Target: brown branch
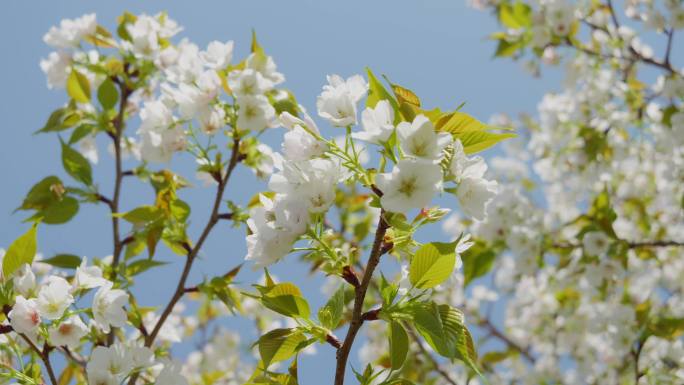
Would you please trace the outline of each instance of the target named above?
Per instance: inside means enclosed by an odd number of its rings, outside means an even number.
[[[240,140],[236,133],[235,136],[231,158],[227,168],[226,174],[219,184],[209,219],[202,232],[195,246],[190,248],[187,256],[185,265],[173,296],[167,305],[155,326],[145,341],[145,346],[150,347],[156,338],[165,321],[172,311],[174,306],[178,302],[185,292],[185,285],[193,263],[205,241],[212,230],[219,220],[218,213],[225,189],[227,185],[231,175],[239,160],[239,148]]]
[[[115,170],[114,193],[109,205],[112,214],[118,213],[119,209],[119,202],[123,177],[121,140],[124,130],[124,120],[127,103],[132,90],[127,86],[125,80],[118,82],[121,94],[118,113],[113,122],[114,130],[113,137],[115,157]],[[112,228],[114,248],[110,276],[110,280],[115,282],[117,275],[117,269],[123,248],[119,231],[119,219],[117,215],[112,215]],[[113,334],[110,334],[110,344]]]
[[[371,249],[369,259],[363,277],[359,286],[355,288],[355,296],[351,322],[350,322],[347,334],[341,347],[337,352],[336,359],[337,359],[334,385],[344,385],[344,380],[347,362],[353,344],[357,334],[363,323],[362,315],[364,302],[367,290],[372,280],[373,273],[379,262],[382,255],[384,240],[385,235],[389,225],[385,219],[385,211],[381,210],[373,244]]]
[[[326,342],[327,342],[331,345],[337,349],[340,349],[342,346],[342,344],[337,337],[332,334],[327,334],[326,337]]]
[[[640,379],[644,374],[644,373],[640,371],[639,364],[640,356],[643,349],[644,343],[641,339],[637,343],[636,348],[631,350],[631,354],[634,360],[634,370],[635,384],[638,384]]]
[[[369,321],[378,320],[379,318],[379,313],[381,312],[381,308],[377,308],[377,309],[370,310],[362,314],[361,319],[364,321]]]
[[[218,216],[224,192],[234,169],[242,158],[239,151],[240,139],[236,132],[234,135],[231,158],[227,167],[225,176],[219,181],[217,190],[210,216],[195,246],[188,245],[184,245],[188,252],[185,264],[175,291],[152,330],[145,338],[144,346],[151,347],[165,322],[172,312],[174,307],[187,291],[185,285],[193,264],[201,248],[209,235],[219,220]],[[135,373],[129,378],[128,385],[134,385],[140,373]]]
[[[43,363],[45,367],[51,382],[53,385],[57,385],[58,382],[51,364],[49,357],[49,347],[46,342],[42,350],[36,345],[33,342],[29,337],[22,333],[18,333],[22,338],[40,358]]]
[[[667,66],[671,65],[671,54],[674,35],[674,28],[671,28],[666,32],[667,36],[667,41],[665,54],[664,58],[664,62]]]
[[[684,247],[684,242],[682,242],[671,240],[656,240],[652,241],[646,241],[630,242],[626,242],[627,247],[631,249],[639,248],[654,247]],[[582,248],[584,246],[582,244],[574,243],[553,243],[551,246],[555,248],[566,249]]]
[[[57,350],[64,354],[66,357],[78,365],[84,368],[85,368],[87,364],[87,360],[75,352],[72,352],[68,347],[64,346],[65,347],[58,347]]]
[[[233,213],[219,213],[221,214],[217,214],[217,218],[220,219],[225,220],[229,220],[233,219],[234,215]]]
[[[342,271],[342,275],[341,275],[343,279],[355,288],[357,288],[360,286],[360,282],[357,275],[352,266],[348,265],[343,267]]]
[[[495,337],[505,343],[508,347],[513,349],[518,352],[526,359],[531,363],[535,363],[535,359],[530,352],[529,349],[521,346],[507,337],[504,333],[499,330],[486,318],[479,319],[478,325],[487,331],[491,336]]]
[[[58,383],[53,369],[49,357],[49,353],[52,348],[46,342],[44,345],[42,350],[36,345],[34,343],[29,337],[22,333],[17,333],[31,348],[40,358],[44,365],[48,373],[52,385],[57,385]],[[12,306],[6,305],[2,307],[2,311],[7,319],[9,319],[9,313],[12,309]],[[10,326],[9,326],[10,331],[14,329]]]

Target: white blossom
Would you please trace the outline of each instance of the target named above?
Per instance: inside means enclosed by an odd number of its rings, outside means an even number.
[[[405,155],[428,160],[435,161],[441,159],[444,148],[451,143],[451,135],[447,133],[436,133],[434,127],[430,121],[425,115],[419,114],[414,119],[412,123],[402,122],[397,126],[397,134],[400,146]]]
[[[357,102],[367,93],[368,86],[364,79],[359,75],[355,75],[345,80],[338,75],[331,75],[327,76],[328,84],[323,87],[323,92],[317,97],[317,104],[318,114],[330,122],[334,126],[343,127],[357,124]]]
[[[63,51],[59,51],[55,52],[51,52],[48,56],[48,58],[40,61],[40,67],[47,77],[48,88],[64,88],[66,84],[70,72],[72,60],[71,55]]]
[[[213,41],[208,44],[206,51],[201,51],[200,56],[206,66],[213,69],[222,69],[228,66],[232,60],[234,43],[232,40],[225,43],[218,41]]]
[[[60,23],[59,27],[52,26],[48,33],[44,35],[43,40],[45,43],[55,48],[62,49],[76,48],[84,37],[95,33],[97,27],[96,14],[87,14],[75,19],[63,19]]]
[[[113,285],[109,280],[106,284],[99,288],[94,297],[92,307],[94,324],[104,332],[107,333],[110,331],[110,326],[117,327],[122,327],[126,324],[127,314],[124,307],[128,302],[129,295],[124,291],[120,289],[112,289]]]
[[[64,278],[56,276],[49,276],[46,284],[41,285],[37,299],[37,306],[42,316],[48,319],[53,320],[60,318],[64,313],[64,312],[74,301],[74,299],[70,292],[71,290],[71,286]]]
[[[13,274],[13,282],[14,290],[18,293],[27,298],[32,297],[34,292],[36,288],[36,278],[29,264],[22,264]]]
[[[376,185],[383,193],[381,200],[381,204],[386,210],[396,212],[405,212],[413,208],[421,208],[427,206],[435,195],[441,191],[442,187],[442,174],[440,166],[431,162],[421,160],[405,159],[395,165],[391,173],[378,174],[376,178]]]
[[[76,349],[79,345],[81,340],[88,332],[88,328],[79,317],[74,315],[64,320],[57,325],[51,326],[49,330],[49,336],[51,344],[55,346],[66,346],[72,349]]]
[[[608,250],[611,244],[611,240],[604,232],[600,231],[593,231],[585,234],[584,235],[582,242],[585,251],[588,255],[595,256],[601,256],[605,254]]]
[[[257,131],[261,131],[273,125],[275,118],[275,110],[271,105],[266,97],[261,95],[256,96],[250,95],[244,95],[238,99],[238,113],[237,126],[241,129]]]
[[[108,281],[103,276],[101,268],[97,266],[87,266],[88,259],[84,257],[81,262],[81,264],[77,267],[72,284],[75,290],[90,289],[105,285]]]
[[[352,133],[352,137],[361,140],[378,144],[386,142],[394,131],[394,111],[388,100],[380,100],[374,108],[367,107],[362,113],[362,125],[364,130],[360,132],[356,132]]]
[[[19,333],[23,333],[29,335],[33,335],[36,331],[41,321],[40,313],[35,299],[25,299],[22,295],[18,295],[15,300],[15,304],[12,306],[12,310],[7,314],[11,325],[14,330]]]

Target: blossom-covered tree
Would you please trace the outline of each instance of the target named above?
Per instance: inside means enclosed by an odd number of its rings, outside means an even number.
[[[354,375],[363,384],[420,383],[409,350],[419,347],[421,360],[435,360],[433,353],[459,364],[465,374],[484,376],[463,311],[442,294],[452,285],[462,255],[474,244],[465,232],[449,243],[422,229],[442,220],[450,210],[434,206],[436,197],[443,194],[471,220],[487,220],[490,202],[497,196],[498,183],[486,176],[487,164],[477,153],[515,135],[508,129],[486,125],[463,112],[426,108],[411,90],[374,75],[330,76],[315,104],[318,123],[283,85],[285,79],[253,35],[248,57],[237,61],[233,56],[234,42],[212,41],[205,49],[177,36],[182,28],[164,12],[153,16],[125,13],[118,18],[114,34],[98,23],[94,14],[63,21],[44,36],[44,41],[56,50],[40,63],[50,89],[65,89],[70,101],[50,114],[40,133],[58,136],[62,165],[70,180],[49,175],[34,184],[17,210],[27,214],[27,231],[8,246],[2,257],[0,346],[0,382],[30,384],[297,384],[298,354],[312,351],[317,344],[336,351],[336,369],[327,380],[340,385],[351,381],[350,353],[362,330],[381,330],[385,346]],[[111,257],[90,259],[63,253],[46,259],[37,258],[39,233],[77,218],[80,206],[90,204],[107,207],[112,234]],[[198,283],[188,280],[203,246],[221,220],[245,229],[247,255],[230,268]],[[184,262],[175,290],[156,308],[138,305],[136,282],[164,263],[157,257],[164,252],[180,255]],[[290,255],[297,255],[314,273],[328,276],[325,305],[313,313],[306,296],[294,282],[279,282],[267,269],[275,263],[292,263]],[[197,178],[216,192],[208,207],[192,207],[192,211],[209,210],[195,240],[189,235],[191,206],[183,200],[184,190],[193,187],[190,178],[170,169],[170,161],[180,152],[190,154],[197,165]],[[249,347],[241,344],[237,332],[221,328],[204,337],[202,344],[182,362],[170,349],[195,333],[206,334],[211,320],[241,316],[252,320],[260,337]],[[255,191],[251,200],[239,202],[231,194],[231,177],[238,166],[253,170],[255,178],[268,179],[268,191]],[[103,191],[91,166],[99,160],[96,137],[108,136],[114,162],[113,191]],[[123,207],[127,181],[133,177],[149,185],[155,193],[151,201],[135,197],[133,206]],[[276,153],[259,140],[265,130],[284,128],[281,150]],[[265,272],[261,281],[236,283],[243,263]],[[428,376],[432,367],[422,366]]]
[[[523,61],[526,69],[538,77],[550,66],[563,66],[566,78],[560,90],[543,96],[536,114],[513,119],[497,114],[487,125],[462,112],[427,108],[413,91],[367,69],[364,75],[330,75],[316,101],[299,102],[286,88],[274,61],[253,36],[247,58],[234,59],[234,42],[212,41],[205,49],[177,36],[182,28],[164,13],[152,16],[123,13],[113,34],[89,14],[49,29],[43,40],[56,50],[40,63],[49,88],[65,89],[70,101],[53,112],[40,132],[58,135],[62,164],[70,180],[48,175],[33,186],[17,210],[27,214],[27,230],[3,253],[0,292],[0,383],[45,384],[298,384],[298,356],[326,348],[335,351],[335,372],[320,381],[337,384],[684,384],[684,72],[676,66],[676,32],[684,26],[684,5],[679,1],[517,1],[477,0],[470,5],[492,13],[503,29],[490,35],[497,45],[495,56]],[[38,258],[39,233],[74,219],[82,204],[104,205],[112,228],[111,257],[90,259],[69,254]],[[190,274],[207,239],[221,220],[246,231],[244,259],[200,282],[191,282]],[[139,306],[137,282],[162,264],[159,254],[178,254],[184,263],[174,291],[155,308]],[[269,273],[271,265],[299,263],[325,278],[323,307],[311,309],[312,294]],[[115,166],[112,191],[102,191],[91,165],[98,162],[97,136],[108,136]],[[208,207],[192,206],[192,212],[210,212],[196,239],[189,237],[191,206],[181,198],[189,187],[216,191]],[[253,170],[254,178],[267,180],[267,187],[244,200],[232,193],[231,177],[238,166]],[[134,177],[152,186],[154,198],[125,208],[126,181]],[[234,316],[252,320],[257,336],[253,341],[223,326],[209,329],[208,325]],[[195,176],[183,176],[168,163],[182,151],[197,163]],[[175,356],[171,348],[200,333],[203,342],[186,357]],[[261,142],[265,130],[283,132],[279,152]],[[264,272],[256,283],[240,279],[243,265]],[[500,142],[500,150],[486,160],[478,153]],[[361,367],[351,366],[353,346],[358,349]],[[445,234],[435,234],[440,222]]]

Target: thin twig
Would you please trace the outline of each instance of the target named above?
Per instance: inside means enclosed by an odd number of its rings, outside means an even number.
[[[529,349],[521,346],[509,338],[502,332],[496,328],[487,318],[483,318],[479,320],[478,325],[486,330],[490,335],[495,337],[505,343],[508,347],[513,349],[518,352],[531,363],[535,363],[535,359],[529,351]]]
[[[362,312],[363,314],[363,305],[367,291],[372,279],[373,273],[379,262],[382,255],[384,238],[389,225],[385,219],[385,211],[381,210],[373,245],[371,249],[369,259],[363,277],[359,286],[355,288],[355,296],[352,317],[347,333],[343,343],[336,356],[337,360],[334,385],[344,385],[344,379],[348,358],[353,344],[357,334],[363,323]]]
[[[185,245],[188,252],[185,264],[175,291],[171,298],[165,307],[159,319],[150,333],[146,336],[144,346],[151,347],[165,322],[172,312],[176,304],[183,296],[186,292],[186,282],[194,262],[199,252],[205,241],[219,220],[218,216],[224,192],[234,169],[242,158],[239,152],[240,139],[235,132],[232,150],[231,158],[227,167],[225,175],[219,182],[212,209],[208,220],[195,246]],[[134,385],[140,374],[136,373],[131,376],[128,382],[129,385]]]
[[[150,347],[154,341],[165,321],[172,311],[174,306],[178,302],[185,292],[185,285],[193,263],[205,241],[212,230],[219,220],[218,213],[223,197],[224,192],[231,175],[239,160],[239,146],[240,140],[236,133],[233,144],[231,159],[227,167],[226,175],[219,184],[209,219],[195,246],[191,247],[186,259],[185,265],[175,292],[171,299],[167,305],[152,331],[146,339],[145,346]]]

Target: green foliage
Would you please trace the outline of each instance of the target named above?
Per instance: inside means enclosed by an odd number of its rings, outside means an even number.
[[[257,344],[261,359],[266,369],[272,363],[286,360],[293,356],[297,351],[301,349],[301,345],[306,341],[305,335],[297,329],[293,328],[285,328],[281,329],[276,329],[272,330],[260,337],[256,344]]]
[[[119,93],[115,85],[112,80],[108,78],[99,86],[97,95],[100,103],[105,110],[113,109],[116,106],[119,99]]]
[[[393,320],[389,323],[388,331],[389,335],[390,357],[391,369],[396,370],[402,367],[406,359],[409,347],[409,342],[407,332],[399,321]]]
[[[217,298],[226,305],[229,311],[233,312],[236,310],[242,312],[242,305],[241,305],[239,293],[231,287],[235,277],[239,272],[242,266],[242,263],[221,277],[215,277],[199,285],[198,290],[208,296],[209,299]]]
[[[75,69],[72,70],[67,80],[66,89],[69,96],[76,101],[80,103],[89,103],[91,95],[90,85],[87,77]]]
[[[465,154],[471,154],[479,152],[491,147],[501,141],[507,139],[517,136],[511,133],[499,133],[495,132],[493,127],[486,125],[469,115],[461,112],[453,112],[442,117],[436,126],[439,131],[451,133],[454,138],[460,140],[464,148]]]
[[[344,313],[346,301],[345,300],[345,287],[343,286],[337,289],[333,295],[324,306],[319,309],[318,314],[318,318],[322,326],[330,330],[334,330],[338,325]]]
[[[477,357],[472,338],[464,323],[463,315],[461,311],[448,305],[438,305],[433,302],[417,304],[410,308],[413,322],[417,330],[429,345],[439,354],[445,357],[458,359],[464,362],[474,371],[480,373],[476,367]]]
[[[139,274],[144,272],[154,267],[165,265],[167,264],[167,262],[159,261],[148,259],[142,259],[135,261],[130,264],[126,267],[126,277],[132,277]]]
[[[259,298],[262,304],[266,307],[280,314],[290,317],[308,319],[310,316],[310,308],[306,300],[297,286],[292,283],[286,282],[265,286],[256,286],[262,295]]]
[[[135,225],[143,225],[149,222],[155,221],[161,217],[162,213],[156,206],[144,205],[122,214],[116,214],[121,216],[125,220]]]
[[[75,255],[71,254],[59,254],[52,257],[41,261],[41,262],[49,264],[56,267],[67,269],[76,269],[81,263],[81,258]]]
[[[75,198],[68,196],[66,191],[60,179],[55,176],[49,176],[40,181],[32,187],[22,203],[16,210],[36,210],[35,214],[27,220],[32,221],[40,220],[44,224],[60,224],[69,221],[78,212],[79,204]]]
[[[532,11],[530,6],[517,0],[514,4],[502,3],[499,9],[499,19],[502,24],[511,29],[518,29],[530,27],[532,23]]]
[[[80,118],[77,112],[73,112],[70,108],[66,107],[62,107],[64,108],[59,108],[52,112],[48,118],[45,124],[37,133],[56,132],[62,131],[74,125]]]
[[[35,256],[37,248],[37,228],[38,224],[34,223],[28,231],[13,241],[8,248],[2,261],[2,268],[3,276],[7,279],[18,269],[24,264],[31,264]]]
[[[616,237],[612,224],[617,219],[617,215],[612,207],[610,196],[608,192],[604,190],[595,197],[587,213],[589,217],[591,217],[594,222],[599,228],[612,237]]]
[[[89,162],[85,157],[65,143],[61,141],[62,151],[62,161],[64,169],[70,176],[86,185],[92,185],[92,169]]]
[[[497,256],[497,252],[485,243],[479,240],[477,240],[474,245],[464,252],[461,256],[463,263],[464,285],[466,286],[475,279],[484,275],[490,271]]]
[[[420,247],[412,258],[409,267],[409,278],[412,285],[420,289],[428,289],[436,286],[448,279],[454,269],[456,258],[454,243],[439,243],[435,242],[426,244]]]
[[[380,100],[387,100],[395,111],[395,113],[399,111],[399,107],[397,101],[390,94],[369,68],[366,68],[368,78],[369,86],[369,90],[366,102],[366,107],[374,108]],[[395,123],[399,122],[395,118]]]

